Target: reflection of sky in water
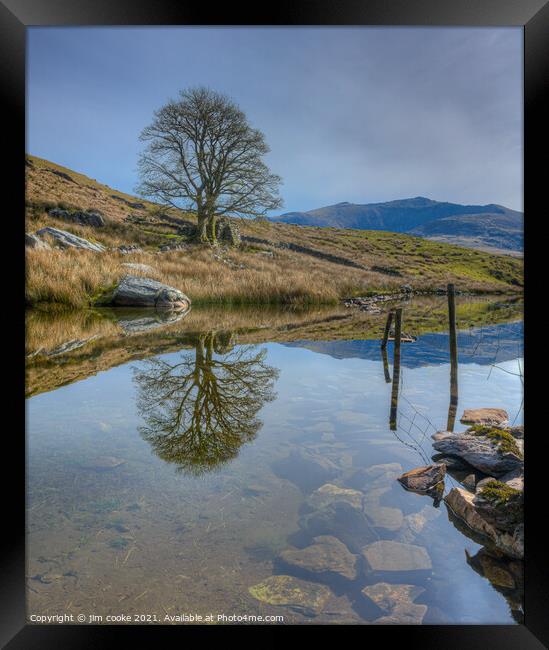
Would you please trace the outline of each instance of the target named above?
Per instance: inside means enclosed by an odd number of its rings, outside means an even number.
[[[137,598],[135,580],[150,587],[140,602],[146,611],[161,597],[178,605],[184,592],[186,607],[198,610],[219,598],[221,603],[243,598],[243,608],[251,613],[256,603],[247,596],[247,587],[267,577],[273,565],[246,551],[246,546],[276,544],[283,549],[286,535],[297,528],[297,511],[304,498],[291,482],[276,478],[270,464],[301,445],[358,467],[397,462],[405,471],[430,459],[432,433],[446,426],[449,397],[449,363],[405,364],[411,346],[404,346],[397,432],[388,430],[391,383],[386,383],[377,342],[377,358],[337,358],[292,345],[267,344],[267,363],[281,370],[274,388],[278,399],[265,405],[258,415],[264,423],[255,440],[242,446],[238,458],[199,478],[175,473],[174,466],[158,459],[137,431],[141,421],[135,406],[136,389],[131,368],[144,362],[117,367],[55,391],[37,396],[28,401],[29,573],[37,573],[37,557],[46,557],[50,571],[75,570],[80,577],[77,586],[59,582],[37,590],[36,608],[59,605],[80,593],[81,602],[109,602],[109,591],[96,593],[104,578],[122,598],[126,592]],[[435,567],[426,596],[432,622],[512,623],[506,600],[465,563],[464,548],[473,554],[481,547],[461,534],[448,520],[444,505],[431,525],[429,540],[422,539]],[[459,366],[459,399],[456,431],[464,428],[458,421],[463,409],[484,406],[505,408],[516,423],[521,423],[522,384],[517,374],[518,360],[506,360],[493,369],[489,364],[465,363]],[[420,511],[431,500],[404,491],[395,483],[387,495],[385,505],[401,508],[404,514]],[[109,521],[116,515],[123,518],[134,537],[116,558]],[[97,472],[81,470],[88,460],[98,455],[116,456],[126,462],[114,471]],[[115,511],[97,515],[98,502],[116,499]],[[147,516],[126,509],[136,502],[151,505]],[[243,490],[250,484],[259,485],[255,497],[245,498]],[[188,350],[160,357],[175,364]],[[421,337],[413,349],[414,358],[421,358]],[[127,547],[136,551],[121,569]],[[180,585],[172,576],[185,574]],[[178,526],[189,531],[179,538]],[[449,477],[447,487],[458,484]]]

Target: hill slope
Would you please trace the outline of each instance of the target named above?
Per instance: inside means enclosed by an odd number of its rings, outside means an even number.
[[[341,203],[305,212],[291,212],[271,219],[279,222],[293,224],[326,227],[381,230],[413,234],[423,237],[451,241],[472,247],[505,249],[518,251],[523,248],[523,214],[495,204],[483,205],[464,205],[434,201],[423,197],[381,203],[363,204]]]
[[[26,231],[33,232],[45,226],[56,227],[104,245],[108,250],[101,254],[79,250],[49,250],[27,249],[27,304],[56,303],[79,307],[92,304],[105,289],[114,285],[128,270],[122,264],[135,262],[152,266],[149,276],[179,288],[195,302],[240,303],[277,303],[292,304],[337,302],[340,298],[395,291],[405,283],[418,290],[433,291],[453,281],[460,290],[481,292],[520,292],[522,284],[522,261],[505,256],[493,255],[408,235],[376,231],[312,228],[254,220],[235,220],[243,238],[243,245],[237,249],[204,247],[194,243],[189,235],[189,227],[196,223],[195,215],[175,210],[167,211],[160,206],[118,191],[74,171],[28,155],[26,171]],[[66,209],[101,210],[106,223],[104,227],[85,226],[59,220],[47,212],[56,206]],[[134,244],[141,250],[125,255],[117,248]],[[177,250],[165,250],[174,245],[179,246]]]

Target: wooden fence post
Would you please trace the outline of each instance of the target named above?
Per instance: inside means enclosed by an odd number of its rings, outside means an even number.
[[[390,430],[396,430],[397,426],[398,388],[399,390],[400,370],[401,334],[402,308],[395,309],[395,325],[394,346],[393,369],[392,389],[391,396],[390,425]]]
[[[447,428],[448,431],[453,431],[457,409],[458,399],[458,359],[457,336],[456,325],[455,302],[455,289],[453,284],[448,284],[447,288],[448,304],[449,328],[450,369],[450,403],[448,415]]]
[[[387,318],[383,337],[381,345],[382,350],[386,348],[390,331],[390,329],[393,317],[393,312],[389,311]]]

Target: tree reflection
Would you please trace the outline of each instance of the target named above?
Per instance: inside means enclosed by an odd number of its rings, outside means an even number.
[[[256,415],[264,403],[275,399],[273,385],[279,371],[265,363],[266,349],[258,350],[253,346],[240,346],[233,349],[233,335],[229,332],[210,332],[189,337],[195,352],[183,352],[179,362],[158,358],[148,359],[133,373],[138,388],[137,407],[145,423],[139,428],[141,434],[152,446],[156,454],[163,460],[177,464],[180,470],[201,474],[237,456],[241,445],[254,439],[262,423]]]

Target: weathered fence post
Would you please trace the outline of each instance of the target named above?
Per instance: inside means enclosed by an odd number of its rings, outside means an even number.
[[[457,409],[458,399],[458,359],[457,338],[456,325],[455,302],[455,289],[453,284],[447,284],[449,327],[450,370],[450,402],[448,414],[447,431],[453,431]]]
[[[384,371],[385,379],[386,383],[391,383],[391,377],[389,369],[388,356],[387,351],[385,347],[382,347],[381,350],[382,359]]]
[[[401,340],[402,307],[395,310],[395,323],[394,346],[393,369],[392,389],[391,396],[390,425],[390,430],[396,430],[397,424],[398,393],[400,376],[400,362]]]
[[[381,345],[382,350],[386,349],[387,344],[390,331],[390,329],[393,317],[393,312],[389,311],[387,318],[383,337]]]

